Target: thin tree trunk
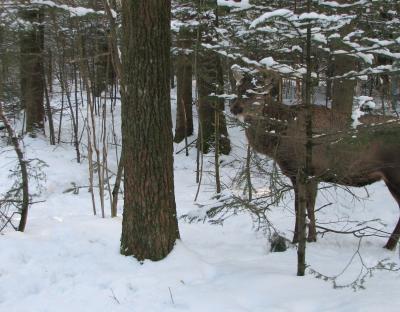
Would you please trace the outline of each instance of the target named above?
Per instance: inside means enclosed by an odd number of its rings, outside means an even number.
[[[312,174],[312,115],[311,93],[312,89],[311,73],[312,69],[311,56],[311,25],[309,22],[307,26],[306,51],[306,67],[307,69],[305,83],[306,125],[305,124],[306,134],[304,168],[300,168],[297,179],[298,197],[299,195],[298,204],[298,214],[297,218],[298,228],[298,240],[299,240],[297,253],[298,257],[297,274],[299,276],[304,276],[306,267],[306,212],[308,209],[307,205],[311,202],[307,200],[307,189],[310,178]],[[307,12],[310,12],[311,8],[311,0],[307,0]]]
[[[83,84],[86,90],[87,98],[88,122],[88,129],[91,130],[87,132],[91,134],[91,142],[93,143],[94,151],[96,156],[97,170],[98,183],[100,204],[101,213],[103,218],[105,218],[104,193],[104,167],[100,156],[100,152],[98,138],[96,128],[96,121],[95,114],[96,102],[95,93],[93,89],[92,82],[90,78],[90,70],[88,62],[83,61],[86,55],[84,49],[83,37],[82,36],[79,38],[80,56],[81,61],[80,64],[80,71],[83,80]]]
[[[61,136],[62,124],[64,109],[64,93],[62,88],[61,101],[61,107],[59,123],[58,133],[57,140],[57,144],[61,143],[60,142]]]
[[[53,91],[53,55],[51,51],[52,50],[48,50],[48,54],[47,52],[48,57],[47,74],[47,82],[48,92],[51,94]]]
[[[253,188],[251,180],[251,170],[250,166],[251,162],[251,146],[249,143],[248,145],[246,159],[246,177],[248,192],[248,200],[251,201],[252,201],[252,194]]]
[[[123,170],[123,160],[122,156],[123,154],[121,152],[121,157],[119,162],[118,167],[116,178],[114,186],[112,193],[112,202],[111,213],[111,217],[116,217],[117,215],[118,193],[119,195],[120,186],[122,178]]]
[[[49,135],[50,143],[51,145],[55,145],[55,133],[54,129],[53,118],[51,109],[50,100],[48,92],[48,86],[45,82],[44,84],[44,88],[46,103],[46,114],[48,119],[49,125]]]
[[[94,108],[95,104],[95,98],[92,97],[93,93],[91,90],[90,83],[88,77],[86,76],[87,72],[83,73],[83,79],[87,92],[87,100],[88,104],[89,116],[90,120],[88,120],[88,125],[91,124],[91,129],[90,134],[91,134],[94,151],[96,156],[97,170],[98,182],[100,202],[101,213],[103,218],[105,217],[104,200],[104,181],[102,175],[100,151],[98,146],[96,130],[96,124]]]
[[[89,119],[89,108],[87,111],[87,137],[88,143],[87,141],[88,147],[88,153],[89,173],[89,191],[91,194],[92,206],[93,210],[93,214],[96,215],[97,213],[95,198],[94,193],[94,173],[93,156],[93,152],[91,138],[92,136],[90,128]]]
[[[221,186],[220,175],[219,156],[219,139],[218,141],[219,135],[219,128],[220,130],[219,123],[219,119],[220,115],[218,110],[215,110],[215,137],[214,135],[215,141],[215,154],[214,152],[215,171],[216,192],[217,194],[221,193]]]
[[[71,97],[71,93],[68,86],[68,82],[66,80],[64,72],[64,68],[61,68],[59,78],[61,86],[62,92],[66,92],[65,93],[71,116],[72,123],[73,129],[73,138],[75,150],[76,150],[77,162],[80,163],[80,159],[79,138],[79,130],[77,127],[74,110],[72,104]]]
[[[24,232],[27,221],[29,205],[29,192],[28,175],[26,163],[23,153],[20,146],[18,138],[12,128],[3,110],[2,104],[0,101],[0,118],[3,122],[8,134],[9,138],[10,138],[17,156],[20,167],[22,179],[22,196],[21,217],[20,222],[18,227],[18,231]]]

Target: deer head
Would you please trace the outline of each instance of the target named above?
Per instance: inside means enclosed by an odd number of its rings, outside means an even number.
[[[241,119],[245,119],[245,117],[265,116],[265,106],[277,104],[275,99],[276,97],[276,81],[278,78],[274,72],[265,70],[261,71],[257,70],[251,71],[236,64],[234,64],[231,68],[236,83],[237,91],[237,98],[231,103],[230,107],[231,113]]]

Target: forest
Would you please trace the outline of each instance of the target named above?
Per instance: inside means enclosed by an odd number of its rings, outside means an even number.
[[[0,312],[117,311],[210,311],[221,312],[268,311],[399,311],[398,287],[400,271],[400,0],[387,0],[0,0]]]

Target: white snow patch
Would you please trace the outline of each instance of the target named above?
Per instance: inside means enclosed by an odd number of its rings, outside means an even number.
[[[291,10],[285,9],[280,9],[265,13],[264,14],[257,18],[250,24],[250,28],[254,28],[258,26],[258,25],[267,21],[272,18],[277,17],[283,17],[287,18],[293,15],[293,13]]]
[[[249,0],[242,0],[238,2],[237,1],[229,0],[217,0],[217,4],[220,6],[225,6],[234,8],[247,9],[251,7],[252,7],[249,2]]]

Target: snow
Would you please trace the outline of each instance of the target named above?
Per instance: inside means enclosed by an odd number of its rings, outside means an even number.
[[[259,62],[262,64],[266,66],[267,67],[271,67],[278,64],[272,57],[268,57],[263,59]]]
[[[157,262],[145,261],[142,265],[131,257],[119,255],[119,242],[121,230],[121,201],[119,209],[119,217],[112,219],[108,216],[104,219],[92,215],[90,197],[86,189],[81,189],[78,195],[63,192],[73,183],[83,186],[88,184],[87,161],[77,165],[73,147],[65,143],[51,147],[43,136],[35,139],[25,137],[24,142],[27,158],[39,158],[47,163],[45,189],[39,199],[44,201],[31,206],[26,233],[19,233],[9,229],[0,236],[0,311],[19,312],[30,310],[35,312],[106,311],[121,312],[142,311],[157,312],[166,311],[271,312],[292,311],[316,312],[325,311],[354,312],[397,311],[400,304],[398,293],[399,273],[378,271],[366,283],[366,290],[354,292],[351,288],[333,289],[331,284],[308,274],[303,278],[296,277],[296,249],[292,247],[283,253],[270,253],[267,237],[261,232],[255,232],[250,215],[240,214],[227,220],[222,227],[205,223],[189,224],[180,219],[180,231],[182,240],[178,241],[173,251],[165,260]],[[399,211],[384,184],[378,183],[368,188],[370,196],[367,201],[354,201],[349,194],[339,189],[321,193],[317,201],[318,208],[330,201],[334,204],[316,213],[320,222],[352,220],[367,220],[379,218],[388,225],[386,231],[391,231],[398,218]],[[341,272],[357,249],[358,241],[355,237],[327,234],[316,243],[307,245],[307,263],[314,269],[327,275],[334,275]],[[196,154],[193,148],[188,158],[182,153],[175,155],[175,186],[178,215],[201,209],[193,201],[197,188],[194,175]],[[230,164],[235,158],[243,158],[246,152],[246,140],[242,131],[236,128],[229,128],[233,144],[232,156],[222,157],[222,175],[226,184],[237,172]],[[374,265],[384,257],[398,262],[398,254],[383,249],[384,238],[371,237],[363,239],[360,252],[368,265]],[[285,205],[273,207],[268,215],[280,231],[290,239],[294,221],[292,196],[286,196]],[[13,154],[12,149],[3,149],[0,177],[0,192],[7,183],[7,172],[11,165]],[[206,203],[213,194],[213,175],[205,173],[198,204]],[[339,281],[345,283],[355,278],[361,268],[356,260]],[[353,189],[356,194],[366,197],[362,189]],[[205,163],[206,169],[213,170],[206,157]],[[175,151],[181,150],[183,144],[173,146]],[[109,164],[115,166],[115,159]],[[264,193],[265,187],[258,190]]]
[[[360,106],[357,106],[353,108],[351,119],[352,117],[352,125],[353,129],[356,129],[359,125],[363,124],[358,119],[364,115],[364,112],[362,111]]]
[[[321,33],[316,33],[312,35],[312,39],[315,41],[325,44],[327,44],[327,40],[325,35]]]
[[[103,15],[105,11],[96,11],[92,9],[83,7],[76,7],[63,4],[58,4],[53,1],[47,0],[33,0],[29,3],[36,5],[42,5],[57,8],[64,10],[68,12],[73,16],[77,16],[81,17],[86,15],[89,14],[99,14]],[[114,18],[115,18],[117,14],[116,13],[115,11],[111,10],[111,12]]]
[[[362,0],[350,3],[343,3],[339,4],[338,2],[334,1],[329,1],[319,0],[318,3],[320,5],[329,6],[327,7],[336,8],[346,8],[360,5],[364,5],[369,1],[367,0]]]
[[[260,16],[253,20],[251,24],[250,23],[250,28],[255,28],[262,24],[263,24],[274,18],[280,18],[288,20],[294,24],[291,26],[300,26],[298,22],[311,21],[317,23],[325,24],[327,23],[346,24],[350,22],[356,16],[348,15],[327,15],[314,12],[307,13],[303,13],[299,15],[293,13],[293,11],[286,9],[279,9],[264,13]]]
[[[279,63],[275,61],[272,57],[267,57],[259,61],[259,65],[263,65],[268,69],[272,69],[277,72],[283,75],[292,75],[296,77],[300,77],[305,73],[305,69],[303,68],[294,69],[294,68],[288,65]]]
[[[246,9],[250,8],[251,6],[249,2],[249,0],[233,1],[235,0],[217,0],[217,5],[221,6],[225,6],[233,8]]]
[[[365,63],[372,65],[374,60],[374,56],[372,54],[368,54],[360,52],[357,52],[356,55],[362,59]]]
[[[291,10],[285,9],[278,9],[273,11],[264,13],[264,14],[257,18],[250,24],[250,28],[254,28],[258,26],[260,24],[264,23],[270,19],[272,18],[279,17],[285,17],[285,18],[289,17],[293,15],[293,13]]]

